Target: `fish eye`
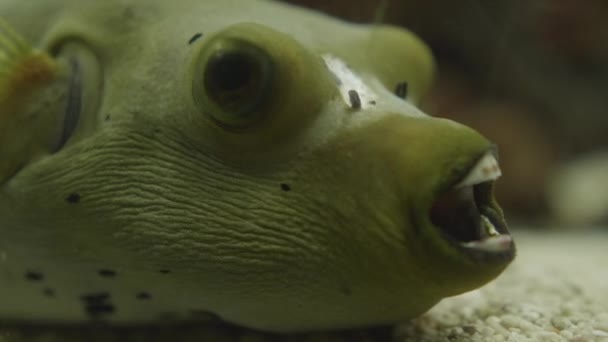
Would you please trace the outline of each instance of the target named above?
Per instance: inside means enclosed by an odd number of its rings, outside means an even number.
[[[200,54],[195,66],[193,78],[193,97],[200,110],[221,126],[237,129],[247,128],[261,121],[264,117],[265,108],[271,93],[274,81],[274,63],[272,57],[263,49],[251,42],[232,37],[230,38],[217,37],[206,44]]]

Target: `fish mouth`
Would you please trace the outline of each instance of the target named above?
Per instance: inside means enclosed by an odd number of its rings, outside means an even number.
[[[494,150],[489,150],[475,160],[471,167],[462,172],[457,173],[444,187],[440,187],[439,195],[434,199],[430,211],[430,219],[433,225],[450,245],[473,260],[481,261],[510,262],[515,257],[515,246],[500,208],[494,198],[493,192],[495,181],[500,177],[501,173]]]

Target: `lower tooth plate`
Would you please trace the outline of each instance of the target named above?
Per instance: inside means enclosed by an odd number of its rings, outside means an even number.
[[[469,248],[481,250],[489,252],[499,252],[509,250],[512,240],[509,235],[498,235],[496,236],[492,236],[482,240],[467,242],[462,244],[462,246]]]

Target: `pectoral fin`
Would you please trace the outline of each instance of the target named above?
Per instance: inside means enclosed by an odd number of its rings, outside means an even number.
[[[4,20],[0,19],[0,185],[26,164],[42,154],[48,153],[51,149],[60,127],[62,109],[65,105],[69,68],[56,60],[46,52],[35,49]]]

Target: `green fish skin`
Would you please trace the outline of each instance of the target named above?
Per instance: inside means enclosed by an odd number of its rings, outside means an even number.
[[[7,24],[0,34],[0,90],[21,95],[0,103],[0,156],[0,323],[17,325],[74,326],[103,322],[116,327],[191,321],[211,316],[239,326],[280,333],[389,325],[416,317],[444,298],[474,289],[497,277],[515,256],[514,245],[491,189],[500,172],[492,143],[471,129],[451,121],[427,116],[415,106],[431,85],[434,67],[430,50],[409,31],[389,26],[349,24],[321,14],[276,2],[256,0],[50,0],[40,1],[0,0],[0,12]],[[28,73],[24,57],[10,51],[22,39],[55,71],[46,82],[16,82],[13,76]]]

